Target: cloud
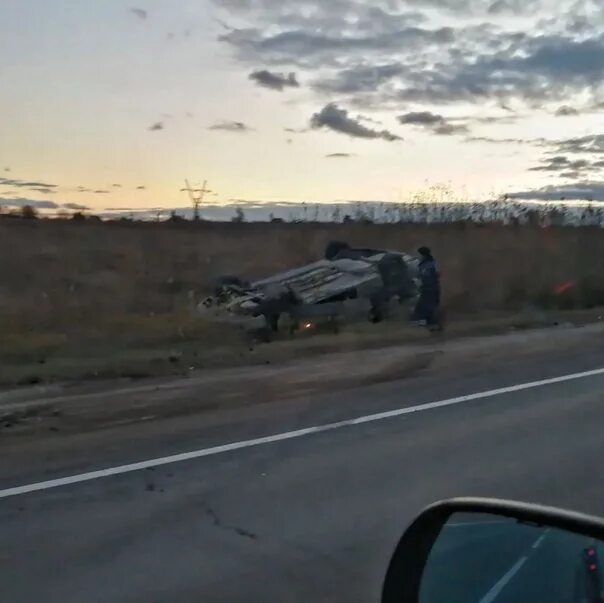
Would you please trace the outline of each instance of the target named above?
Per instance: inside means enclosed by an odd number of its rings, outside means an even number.
[[[542,6],[546,6],[546,1],[542,0],[407,0],[407,4],[414,5],[422,4],[426,6],[430,6],[441,10],[478,16],[485,14],[500,14],[505,13],[529,15],[539,10]]]
[[[130,12],[142,20],[146,20],[148,17],[148,12],[145,10],[139,8],[133,7],[134,8],[130,8]]]
[[[432,127],[442,123],[445,121],[442,115],[438,115],[427,111],[421,112],[412,112],[399,116],[398,120],[402,124],[409,124],[427,126]]]
[[[4,170],[4,172],[11,172],[11,168],[9,167],[5,167]]]
[[[60,207],[64,209],[74,210],[78,211],[82,211],[89,210],[90,208],[84,205],[79,204],[75,203],[65,203],[60,206]]]
[[[332,153],[326,155],[326,158],[349,158],[353,157],[353,154],[347,153]]]
[[[369,92],[374,91],[381,85],[406,72],[406,67],[399,63],[391,63],[393,64],[373,65],[363,64],[341,70],[334,77],[319,79],[314,82],[313,87],[316,91],[329,94],[355,94],[361,92]]]
[[[589,135],[564,139],[546,139],[541,137],[529,139],[515,138],[498,138],[486,136],[474,137],[465,138],[466,142],[481,142],[493,144],[510,144],[529,145],[545,149],[550,155],[578,154],[598,156],[604,154],[604,134]],[[595,166],[601,162],[596,162]]]
[[[324,107],[321,111],[313,115],[310,122],[311,128],[316,129],[326,128],[339,133],[346,134],[352,137],[367,139],[382,139],[389,142],[402,140],[402,138],[386,130],[379,131],[371,129],[363,125],[358,118],[354,118],[349,115],[348,111],[339,107],[334,103],[330,103]]]
[[[563,168],[567,168],[570,167],[570,162],[567,157],[563,156],[555,156],[550,158],[546,159],[542,165],[531,168],[530,167],[530,171],[558,171]]]
[[[58,184],[50,184],[47,182],[41,182],[34,180],[20,180],[16,178],[0,178],[0,186],[7,186],[19,188],[36,189],[54,189],[58,187]]]
[[[86,186],[78,186],[75,190],[79,193],[89,193],[95,195],[111,195],[112,191],[102,188],[93,189],[95,188],[89,188]]]
[[[151,131],[160,131],[164,129],[164,125],[163,122],[156,122],[148,128],[150,132]]]
[[[488,12],[493,15],[508,11],[509,9],[509,4],[510,4],[509,0],[495,0],[489,7]]]
[[[532,141],[526,139],[514,138],[499,138],[487,136],[470,136],[465,139],[465,142],[474,143],[500,144],[532,144]]]
[[[296,74],[292,72],[287,75],[280,73],[271,72],[267,70],[254,71],[249,75],[249,79],[256,82],[259,86],[278,91],[282,91],[286,88],[298,88],[300,85],[297,79]]]
[[[0,177],[0,186],[4,186],[31,190],[43,194],[53,194],[58,187],[58,185],[37,181],[32,181],[17,179]]]
[[[45,195],[52,194],[56,194],[57,191],[51,188],[41,187],[30,187],[29,190],[42,194],[47,194]]]
[[[398,117],[398,121],[404,125],[413,125],[424,129],[438,135],[443,135],[447,136],[457,134],[465,134],[470,131],[466,123],[453,123],[441,115],[432,113],[428,111],[422,111],[420,112],[410,112]]]
[[[545,3],[540,0],[495,0],[488,3],[487,13],[490,15],[503,15],[507,14],[514,15],[529,15],[538,13],[540,9]]]
[[[237,17],[242,17],[241,22],[253,23],[259,27],[266,27],[267,31],[299,30],[313,32],[326,35],[334,35],[338,33],[374,34],[389,31],[396,31],[412,25],[418,25],[426,21],[426,16],[413,9],[400,6],[403,2],[394,2],[390,0],[373,0],[369,3],[356,0],[286,0],[282,1],[268,0],[253,0],[249,3],[225,0],[213,0],[219,7],[225,9],[230,20]],[[230,33],[239,30],[223,23],[223,28]]]
[[[52,201],[44,200],[35,200],[27,198],[17,197],[19,198],[0,198],[0,207],[13,208],[21,208],[26,206],[30,206],[36,209],[48,210],[57,209],[61,207],[60,205]]]
[[[111,187],[116,188],[122,188],[122,185],[118,183],[115,183],[111,185],[113,186]]]
[[[569,170],[571,171],[560,172],[559,175],[562,178],[572,180],[576,180],[580,178],[582,174],[579,170]]]
[[[253,1],[244,9],[239,2],[223,2],[216,0],[217,4],[232,13],[238,11],[246,25],[238,28],[231,27],[219,39],[234,49],[238,58],[244,63],[261,62],[267,65],[298,66],[309,68],[349,64],[354,56],[359,59],[378,58],[381,54],[398,53],[399,49],[426,48],[434,43],[439,44],[450,38],[451,30],[446,27],[421,27],[429,19],[412,7],[404,7],[402,2],[387,0],[375,0],[371,2],[360,2],[356,0],[307,0],[278,2],[270,0]]]
[[[553,141],[552,144],[556,149],[558,153],[577,153],[600,154],[604,154],[604,134],[598,134]]]
[[[518,42],[513,43],[510,38],[509,47],[490,53],[487,48],[468,57],[461,57],[435,64],[432,69],[425,69],[402,80],[401,86],[377,96],[380,101],[419,102],[438,104],[466,101],[474,103],[489,99],[502,100],[513,98],[529,103],[552,102],[586,90],[597,90],[604,75],[604,36],[599,39],[580,41],[558,36],[538,36],[527,39],[521,35]]]
[[[556,110],[555,115],[559,117],[572,116],[578,115],[579,111],[575,108],[571,106],[567,105],[562,105]]]
[[[565,178],[583,178],[597,174],[604,168],[604,159],[600,157],[604,154],[604,133],[584,136],[562,139],[553,139],[535,138],[531,139],[513,138],[495,138],[487,136],[473,137],[467,137],[464,141],[493,144],[525,145],[543,149],[545,154],[540,163],[528,170],[534,172],[547,172],[560,175]]]
[[[517,122],[522,119],[523,116],[517,113],[509,113],[502,115],[478,116],[468,116],[464,118],[468,123],[477,124],[497,124],[501,125],[506,124],[512,124]]]
[[[449,136],[468,133],[469,129],[467,125],[461,124],[443,123],[432,130],[434,134],[445,136]]]
[[[585,158],[577,159],[571,159],[564,155],[556,155],[544,158],[540,164],[529,169],[529,171],[542,172],[551,172],[563,178],[574,179],[591,177],[600,173],[604,167],[604,160],[593,161]]]
[[[142,185],[136,187],[136,190],[146,190],[146,186]]]
[[[211,130],[233,132],[238,133],[247,133],[251,131],[251,128],[242,122],[234,121],[225,121],[212,125],[209,129]]]
[[[563,199],[566,200],[585,200],[604,201],[604,181],[597,181],[586,180],[557,186],[549,186],[510,193],[508,197],[512,199],[527,200],[535,200],[554,201]]]
[[[284,71],[294,68],[309,74],[310,88],[319,96],[355,107],[378,110],[401,110],[411,102],[434,106],[455,103],[496,103],[501,106],[522,104],[536,111],[539,106],[572,102],[581,94],[586,101],[599,100],[604,92],[604,11],[600,3],[592,0],[560,0],[555,3],[555,17],[551,17],[554,0],[376,0],[372,2],[353,0],[248,0],[214,1],[233,14],[241,26],[228,28],[220,39],[234,50],[236,58],[246,65],[256,61]],[[543,108],[550,112],[556,111],[548,106]]]
[[[453,42],[453,30],[447,26],[431,30],[418,27],[410,27],[401,30],[380,32],[373,35],[362,34],[361,30],[353,35],[342,33],[323,33],[312,30],[295,29],[266,35],[257,30],[235,30],[224,35],[220,39],[239,50],[239,57],[247,62],[261,60],[270,64],[290,64],[308,67],[320,60],[331,63],[342,53],[370,53],[378,55],[385,52],[395,52],[403,46],[418,49],[433,45],[441,45]]]

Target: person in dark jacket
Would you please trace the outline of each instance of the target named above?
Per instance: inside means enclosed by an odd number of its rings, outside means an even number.
[[[417,321],[421,321],[432,330],[440,330],[441,326],[439,318],[440,300],[440,278],[437,265],[429,247],[420,247],[418,251],[420,258],[418,269],[420,284],[420,295],[414,311],[413,319]]]

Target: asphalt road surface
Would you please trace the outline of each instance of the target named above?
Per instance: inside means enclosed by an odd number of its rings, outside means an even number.
[[[334,394],[314,406],[283,403],[288,412],[250,414],[245,422],[221,423],[199,430],[192,418],[139,429],[70,441],[71,450],[41,446],[30,457],[18,448],[5,450],[0,460],[0,527],[1,603],[190,602],[378,601],[385,568],[402,530],[425,505],[441,498],[465,495],[513,498],[604,514],[604,475],[601,470],[604,447],[604,374],[464,399],[449,405],[423,406],[432,402],[532,381],[604,367],[604,349],[592,348],[567,358],[544,356],[528,364],[503,366],[495,372],[452,379],[417,378]],[[401,412],[353,425],[345,423],[312,432],[145,469],[9,496],[8,488],[257,437],[415,406],[414,412]],[[495,585],[521,551],[509,550],[489,580]],[[509,603],[513,580],[491,601]],[[550,601],[545,594],[530,601]],[[529,572],[529,561],[520,571]]]

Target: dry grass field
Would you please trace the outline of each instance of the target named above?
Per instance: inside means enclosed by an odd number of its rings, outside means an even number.
[[[1,219],[0,230],[0,382],[34,382],[63,373],[57,367],[74,359],[85,367],[80,376],[123,374],[120,366],[124,357],[132,368],[140,357],[146,375],[150,358],[160,355],[169,369],[180,362],[171,348],[202,350],[205,356],[245,344],[240,333],[205,323],[194,311],[198,299],[210,290],[216,277],[228,274],[254,278],[320,258],[328,241],[336,239],[360,246],[412,250],[423,243],[431,246],[441,266],[444,300],[450,320],[496,312],[516,312],[528,306],[543,308],[589,308],[604,304],[604,231],[598,228],[515,226],[463,223],[424,225],[413,224],[219,223],[108,223],[81,221]],[[556,295],[555,288],[566,283],[573,284],[562,295]],[[27,364],[27,372],[16,369]]]

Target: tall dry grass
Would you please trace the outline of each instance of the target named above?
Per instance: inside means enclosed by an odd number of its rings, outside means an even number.
[[[0,219],[0,343],[3,334],[52,332],[67,337],[142,339],[154,323],[175,323],[166,316],[189,316],[196,300],[210,289],[215,278],[228,273],[254,278],[320,258],[329,240],[344,240],[354,245],[409,250],[425,244],[431,246],[441,266],[445,304],[451,312],[516,309],[529,303],[539,305],[565,304],[569,307],[586,307],[604,303],[604,278],[600,258],[604,257],[604,232],[598,228],[539,227],[465,223],[427,224],[208,223],[110,223]],[[574,282],[574,287],[559,297],[553,294],[554,287],[564,282]]]

